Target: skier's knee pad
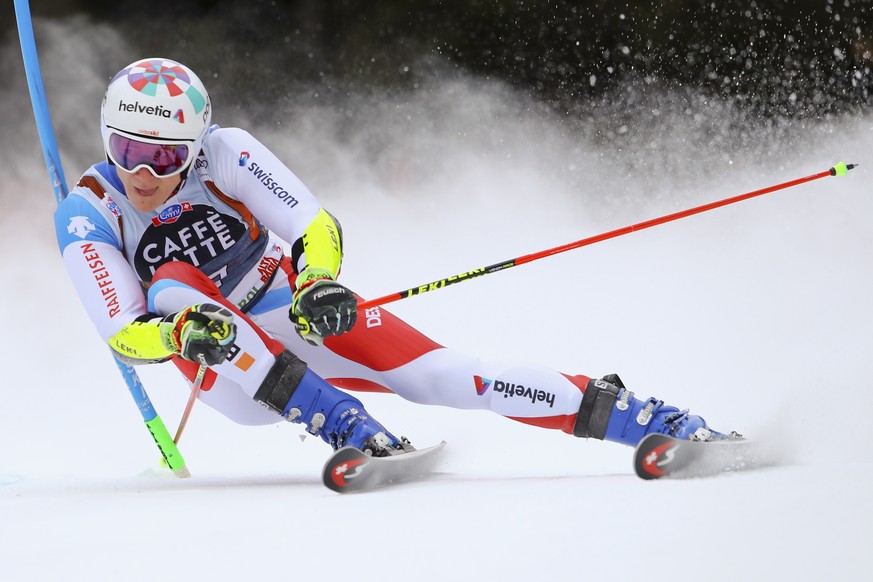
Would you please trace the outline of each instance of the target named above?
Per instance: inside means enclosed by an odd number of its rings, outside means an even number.
[[[604,439],[615,402],[624,387],[617,375],[612,374],[600,379],[591,379],[587,385],[574,426],[573,433],[575,437]]]
[[[284,350],[277,356],[276,361],[256,392],[254,399],[280,414],[285,414],[289,402],[307,371],[307,365],[288,350]]]

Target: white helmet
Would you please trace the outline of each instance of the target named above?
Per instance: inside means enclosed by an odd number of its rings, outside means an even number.
[[[101,109],[101,131],[105,148],[109,161],[128,171],[134,171],[141,167],[146,167],[159,178],[186,172],[199,153],[211,120],[211,106],[208,94],[200,79],[189,68],[172,60],[160,58],[148,58],[134,62],[117,73],[108,86]],[[162,151],[151,152],[151,157],[142,150],[150,148]]]

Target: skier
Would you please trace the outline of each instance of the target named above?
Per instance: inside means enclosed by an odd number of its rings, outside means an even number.
[[[633,446],[650,432],[702,440],[724,438],[701,418],[652,398],[638,400],[614,374],[598,380],[523,364],[500,366],[441,346],[378,306],[357,314],[357,297],[338,281],[345,243],[338,220],[324,209],[301,181],[269,150],[243,129],[211,126],[211,101],[200,79],[184,65],[165,58],[147,58],[126,66],[110,81],[101,109],[101,130],[106,159],[88,169],[55,214],[57,236],[64,261],[79,296],[98,331],[119,358],[137,365],[172,360],[191,381],[201,365],[208,366],[198,399],[239,424],[270,424],[282,419],[302,424],[336,449],[347,444],[377,456],[401,453],[412,448],[370,416],[360,401],[343,390],[392,392],[418,403],[469,409],[486,409],[524,423]]]

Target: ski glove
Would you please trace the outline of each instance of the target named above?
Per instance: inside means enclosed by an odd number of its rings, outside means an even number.
[[[357,315],[357,299],[351,291],[333,280],[327,270],[314,268],[303,269],[298,278],[298,286],[289,314],[291,321],[295,323],[298,334],[306,341],[312,345],[318,346],[322,344],[325,337],[342,334],[351,330],[355,323]]]
[[[161,323],[162,341],[167,349],[179,355],[183,358],[204,365],[211,366],[223,362],[231,350],[236,337],[236,326],[233,322],[233,314],[228,310],[217,305],[205,303],[194,305],[180,312],[166,316]]]

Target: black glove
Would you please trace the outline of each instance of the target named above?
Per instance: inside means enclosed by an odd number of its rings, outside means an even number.
[[[357,298],[350,290],[329,278],[323,278],[307,281],[306,286],[298,290],[294,298],[289,314],[290,320],[296,324],[298,334],[311,345],[321,345],[325,337],[342,334],[350,331],[356,322],[357,312]]]
[[[236,326],[233,322],[233,313],[221,306],[205,303],[192,306],[180,312],[166,316],[161,325],[165,345],[183,358],[207,366],[215,365],[224,361],[231,350],[236,337]]]

